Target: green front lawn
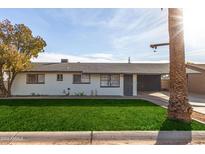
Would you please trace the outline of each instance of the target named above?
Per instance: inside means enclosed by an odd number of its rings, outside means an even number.
[[[176,121],[166,120],[166,110],[149,102],[142,100],[103,100],[89,99],[80,100],[82,99],[68,100],[0,100],[0,131],[77,131],[100,130],[205,130],[205,125],[194,121],[190,125],[185,123]]]

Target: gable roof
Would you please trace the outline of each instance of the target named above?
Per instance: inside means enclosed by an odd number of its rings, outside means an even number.
[[[91,73],[129,73],[148,74],[165,74],[169,73],[169,64],[167,63],[32,63],[32,67],[27,71],[32,72],[72,72]],[[197,73],[199,72],[189,69],[187,69],[187,73]]]

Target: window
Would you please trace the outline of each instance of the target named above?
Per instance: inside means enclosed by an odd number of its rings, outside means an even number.
[[[45,75],[43,74],[27,74],[27,84],[44,84],[45,82]]]
[[[90,75],[88,74],[82,74],[81,77],[81,83],[90,83]]]
[[[57,74],[57,81],[63,81],[63,74]]]
[[[73,83],[76,84],[89,84],[90,82],[90,75],[88,74],[74,74],[73,77]]]
[[[119,87],[120,85],[120,75],[118,74],[103,74],[105,75],[101,75],[100,80],[100,86],[103,87]]]
[[[101,75],[100,80],[100,86],[105,87],[109,87],[110,83],[110,76],[108,75]]]
[[[73,76],[73,83],[78,84],[82,83],[81,82],[81,75],[76,74],[74,75]]]
[[[111,79],[110,84],[112,87],[119,87],[120,85],[120,75],[111,75]]]

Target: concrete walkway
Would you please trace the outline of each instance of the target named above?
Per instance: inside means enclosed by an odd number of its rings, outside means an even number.
[[[161,92],[142,92],[138,94],[138,97],[150,100],[150,99],[156,103],[157,103],[156,101],[159,101],[158,104],[162,106],[167,106],[168,104],[169,96],[169,92],[163,91]],[[192,106],[194,111],[204,114],[205,114],[205,96],[201,95],[193,94],[189,94],[189,102]],[[159,102],[162,101],[161,103]]]
[[[6,145],[21,144],[52,144],[50,145],[59,144],[81,144],[85,145],[94,144],[163,144],[201,144],[205,144],[205,131],[93,131],[95,132],[89,131],[83,132],[0,132],[0,144]]]

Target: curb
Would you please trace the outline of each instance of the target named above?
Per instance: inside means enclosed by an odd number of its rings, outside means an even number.
[[[80,132],[0,132],[0,144],[8,145],[9,144],[81,144],[85,145],[94,144],[197,144],[195,143],[205,144],[205,131],[92,131],[82,131],[84,132],[78,131]]]

